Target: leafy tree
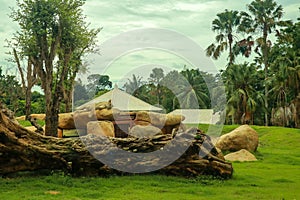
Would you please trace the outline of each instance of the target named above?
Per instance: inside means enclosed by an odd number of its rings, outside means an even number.
[[[293,124],[297,124],[297,117],[294,116],[300,111],[297,111],[293,104],[300,92],[300,47],[299,49],[300,35],[299,33],[300,29],[300,22],[297,22],[280,31],[280,35],[278,36],[278,40],[270,52],[270,71],[273,75],[271,81],[270,95],[271,99],[270,103],[273,107],[272,112],[272,116],[273,124],[278,118],[282,125],[287,126]],[[292,117],[291,115],[295,115]]]
[[[111,78],[108,75],[92,74],[87,77],[89,83],[87,85],[87,90],[89,94],[90,98],[92,98],[96,95],[101,91],[109,89],[113,88],[112,87],[112,83],[109,79]]]
[[[88,25],[84,22],[84,18],[81,7],[84,5],[84,1],[80,0],[29,0],[25,1],[17,1],[17,9],[12,9],[11,18],[18,23],[20,30],[16,33],[14,38],[17,42],[18,47],[24,56],[28,57],[34,66],[38,76],[41,80],[41,86],[44,91],[46,100],[46,135],[57,136],[58,115],[60,106],[60,102],[64,96],[64,84],[68,77],[71,61],[75,61],[80,62],[81,55],[77,53],[83,49],[87,49],[82,46],[81,41],[89,40],[90,34],[86,34],[92,32],[97,33],[97,31],[87,31]],[[90,47],[94,43],[84,43]],[[78,54],[80,56],[75,58]]]
[[[161,105],[162,95],[162,90],[160,82],[161,82],[161,81],[164,77],[164,73],[163,69],[159,68],[155,68],[153,69],[152,70],[152,74],[151,72],[149,80],[150,84],[153,84],[156,88],[155,94],[157,98],[157,104],[160,105]]]
[[[233,64],[235,57],[234,58],[235,55],[233,49],[233,44],[235,35],[234,35],[237,30],[237,29],[240,24],[240,16],[238,11],[234,11],[232,10],[230,11],[226,9],[224,12],[220,13],[217,14],[217,18],[212,22],[212,30],[217,33],[216,38],[215,36],[216,43],[212,43],[212,44],[208,46],[206,50],[207,56],[211,56],[215,59],[218,59],[222,52],[228,49],[229,51],[229,65]]]
[[[81,80],[79,80],[75,82],[74,90],[73,99],[75,106],[78,106],[84,104],[82,103],[89,99],[88,93],[85,86],[82,84]]]
[[[136,77],[133,73],[132,80],[128,79],[128,82],[125,83],[123,87],[124,87],[126,92],[133,95],[133,96],[137,96],[139,92],[140,87],[146,83],[143,80],[142,82],[142,77]]]
[[[23,68],[23,67],[20,60],[19,54],[21,54],[21,59],[24,60],[24,58],[21,53],[18,54],[16,49],[14,47],[12,53],[14,57],[15,60],[14,61],[16,64],[20,74],[23,92],[25,95],[25,119],[28,120],[31,113],[31,103],[32,89],[33,87],[37,82],[38,81],[36,69],[34,67],[29,57],[27,57],[27,66]],[[15,46],[17,45],[13,45],[11,46]],[[26,72],[26,76],[25,74]]]
[[[166,76],[162,79],[161,84],[164,89],[164,97],[162,101],[162,103],[165,109],[169,112],[178,108],[180,108],[177,96],[179,95],[188,83],[186,79],[176,70],[173,70],[166,74]]]
[[[204,79],[203,78],[203,73],[198,69],[185,69],[179,73],[185,78],[187,82],[185,83],[183,89],[182,87],[181,92],[177,97],[181,103],[181,107],[184,108],[209,108],[210,106],[210,102],[208,89]]]
[[[45,100],[45,96],[37,91],[33,91],[31,97],[32,95],[31,103],[32,101],[31,110],[32,108],[32,113],[45,113],[45,106],[46,108]]]
[[[265,100],[265,106],[266,110],[265,115],[265,125],[268,125],[268,108],[269,80],[269,57],[271,46],[271,42],[269,38],[269,34],[276,31],[276,26],[281,26],[287,24],[281,21],[283,14],[283,10],[282,6],[277,4],[274,0],[254,0],[247,6],[250,14],[243,12],[241,13],[242,17],[242,23],[246,24],[244,32],[253,34],[258,33],[262,34],[256,39],[257,46],[256,51],[260,57],[262,62],[264,66],[265,80],[264,96]]]
[[[19,110],[19,99],[21,99],[23,95],[22,93],[22,89],[18,81],[17,81],[15,76],[10,75],[6,75],[2,74],[2,69],[0,66],[0,102],[1,102],[8,106],[7,107],[15,113]]]
[[[249,123],[253,124],[254,118],[254,113],[259,106],[261,107],[263,103],[263,98],[259,91],[260,91],[261,87],[258,80],[260,80],[260,75],[257,70],[253,65],[248,66],[248,64],[243,64],[241,65],[233,65],[228,67],[222,74],[223,79],[225,82],[226,90],[228,99],[227,102],[227,111],[226,113],[228,118],[231,118],[233,124],[236,123]]]

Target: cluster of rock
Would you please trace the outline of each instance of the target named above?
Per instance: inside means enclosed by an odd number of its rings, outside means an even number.
[[[257,150],[259,142],[259,138],[257,132],[249,126],[247,125],[242,125],[229,133],[222,135],[215,144],[217,148],[218,148],[224,152],[232,152],[224,156],[225,160],[232,161],[238,161],[242,162],[247,161],[254,161],[258,160],[256,158],[251,152],[255,152]]]
[[[102,107],[99,106],[95,109],[79,110],[72,113],[65,113],[59,114],[59,120],[58,125],[60,136],[64,130],[76,129],[80,135],[94,134],[95,135],[113,137],[120,137],[122,138],[130,136],[137,137],[150,137],[159,134],[172,134],[181,124],[184,119],[183,115],[168,114],[164,114],[152,112],[145,111],[129,112],[122,112],[117,109],[113,108],[107,108],[104,103]]]
[[[60,139],[53,137],[46,137],[27,130],[11,120],[4,113],[0,111],[0,137],[2,138],[0,142],[0,158],[0,176],[21,171],[46,170],[62,170],[73,175],[93,176],[97,175],[124,174],[124,171],[119,171],[112,168],[105,162],[97,158],[108,156],[112,159],[114,164],[126,165],[138,169],[150,169],[146,172],[152,172],[152,169],[158,169],[155,173],[171,175],[176,175],[188,177],[202,175],[213,175],[220,176],[224,178],[231,178],[233,171],[232,164],[225,161],[223,157],[217,150],[211,141],[210,137],[204,134],[196,128],[191,128],[187,130],[180,124],[184,117],[171,115],[148,112],[123,113],[118,110],[102,108],[92,112],[85,110],[72,113],[61,114],[59,124],[60,128],[80,128],[85,129],[88,133],[90,128],[89,123],[103,124],[110,124],[104,127],[114,129],[115,134],[119,131],[125,136],[127,133],[127,138],[115,137],[109,137],[104,130],[94,130],[80,138],[74,138]],[[125,120],[126,127],[129,121],[131,122],[128,132],[115,129],[118,124],[123,125]],[[116,152],[116,148],[131,154],[132,158],[122,156],[114,156]],[[141,159],[134,163],[132,159],[140,155],[142,153]],[[173,156],[177,157],[174,161],[171,157]],[[128,121],[128,116],[133,117]]]

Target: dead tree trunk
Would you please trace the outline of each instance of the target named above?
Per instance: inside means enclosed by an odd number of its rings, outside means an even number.
[[[32,171],[41,169],[58,170],[62,170],[76,176],[81,175],[88,176],[118,174],[123,173],[112,169],[102,163],[89,153],[88,149],[95,148],[100,145],[106,146],[102,143],[101,136],[88,135],[81,138],[63,139],[44,136],[31,132],[20,126],[11,120],[0,110],[0,175],[4,175],[21,171]],[[226,178],[230,178],[233,172],[232,165],[224,161],[223,157],[218,157],[218,153],[206,135],[199,132],[197,136],[183,155],[173,163],[155,172],[163,174],[183,176],[188,177],[202,175],[217,175]],[[114,143],[119,148],[133,152],[150,152],[164,147],[172,139],[173,135],[159,135],[152,138],[109,138],[110,142]],[[146,167],[150,164],[155,165],[155,161],[152,163],[139,163],[142,167]],[[101,152],[96,152],[97,156],[101,156]],[[199,156],[203,153],[203,157]]]

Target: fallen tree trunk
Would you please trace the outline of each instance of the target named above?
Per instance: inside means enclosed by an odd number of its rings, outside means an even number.
[[[132,155],[138,155],[134,153],[145,153],[145,161],[142,160],[138,163],[130,163],[130,160],[126,158],[118,158],[113,161],[117,163],[123,163],[129,165],[135,165],[140,168],[155,167],[160,164],[156,162],[157,158],[151,158],[152,154],[147,157],[147,153],[163,149],[168,145],[171,146],[170,150],[174,155],[174,146],[182,145],[181,141],[186,139],[191,133],[196,131],[196,137],[192,139],[186,151],[173,162],[160,169],[156,170],[155,173],[184,176],[188,177],[201,175],[205,174],[210,175],[217,175],[226,178],[231,177],[233,172],[232,165],[224,161],[224,158],[218,156],[218,152],[212,144],[208,136],[195,129],[190,129],[184,132],[177,132],[178,140],[174,144],[170,143],[173,139],[175,135],[158,135],[151,138],[108,138],[100,136],[89,135],[78,138],[68,138],[64,139],[52,137],[43,136],[27,130],[11,120],[4,113],[0,111],[0,175],[5,175],[21,171],[32,171],[41,169],[56,170],[62,170],[73,175],[79,176],[82,175],[87,176],[119,174],[124,172],[112,169],[103,163],[99,161],[104,152],[108,155],[114,152],[116,148],[125,150],[127,152],[132,152]],[[116,147],[112,148],[104,142],[109,142]],[[93,153],[89,153],[94,149]],[[171,155],[170,153],[165,155]]]

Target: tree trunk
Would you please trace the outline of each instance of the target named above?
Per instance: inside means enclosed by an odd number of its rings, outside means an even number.
[[[67,98],[69,99],[65,99],[65,112],[67,113],[72,112],[72,98]]]
[[[233,64],[233,60],[234,56],[233,58],[232,46],[233,38],[231,37],[233,37],[231,33],[229,35],[228,33],[229,47],[229,65],[232,65]]]
[[[26,83],[24,73],[22,68],[20,62],[18,55],[15,48],[13,48],[13,52],[18,69],[20,73],[22,85],[22,88],[25,95],[25,119],[28,120],[31,113],[31,90],[34,85],[36,82],[36,74],[32,69],[32,63],[30,59],[30,57],[28,57],[27,64],[27,73],[26,77],[27,81],[27,86]]]
[[[46,102],[46,107],[45,130],[45,135],[48,136],[52,136],[56,137],[57,135],[58,120],[59,106],[59,102],[57,96],[57,94],[53,94],[50,87],[46,87],[48,88],[44,92],[48,94],[46,96],[45,94]]]
[[[65,105],[65,113],[73,112],[72,111],[72,105],[73,101],[72,103],[73,97],[73,85],[71,89],[71,90],[64,88],[63,95],[63,97]]]
[[[268,34],[268,28],[266,23],[264,23],[263,36],[263,44],[262,48],[263,58],[264,67],[265,83],[264,93],[265,99],[265,110],[266,108],[265,115],[265,126],[268,126],[268,95],[269,91],[268,86],[268,52],[267,40]]]
[[[21,171],[50,170],[62,170],[76,176],[81,175],[88,176],[92,176],[116,174],[123,174],[125,173],[110,168],[98,160],[89,153],[88,149],[97,149],[99,146],[108,149],[108,153],[113,153],[114,150],[107,147],[107,144],[103,143],[104,137],[92,135],[83,136],[82,138],[63,139],[44,136],[29,131],[10,120],[1,110],[0,113],[0,175],[6,175]],[[202,175],[216,175],[225,178],[230,178],[233,172],[232,165],[224,161],[212,144],[209,137],[197,131],[197,137],[193,139],[191,144],[185,153],[178,159],[168,166],[158,170],[154,173],[185,176],[186,177]],[[147,152],[154,151],[162,148],[172,140],[172,135],[159,135],[149,139],[141,138],[109,138],[109,141],[118,147],[128,151]],[[139,167],[147,167],[150,165],[155,165],[156,159],[139,163]],[[130,161],[126,158],[117,158],[114,162],[126,162],[128,165]],[[96,156],[101,156],[102,151],[98,151]]]
[[[31,92],[31,88],[26,87],[28,88],[26,88],[25,99],[25,117],[26,115],[25,119],[28,120],[31,113],[31,96],[32,98]]]
[[[264,90],[265,96],[264,94],[265,98],[265,110],[266,108],[265,115],[265,126],[268,126],[268,120],[269,122],[268,117],[268,91],[269,93],[268,88],[267,82],[268,78],[268,72],[267,63],[265,63],[265,86]]]

